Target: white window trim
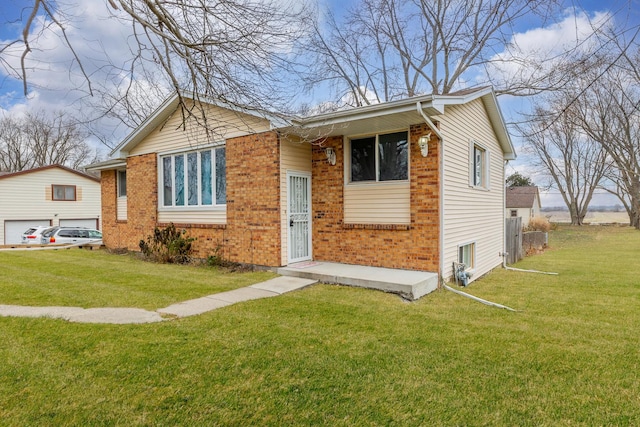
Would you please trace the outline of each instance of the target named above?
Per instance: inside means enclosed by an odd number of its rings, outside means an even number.
[[[490,172],[491,156],[490,150],[485,145],[473,140],[469,140],[469,161],[468,165],[469,169],[469,186],[475,189],[490,191],[491,187],[491,177]],[[474,172],[475,166],[475,149],[476,147],[484,152],[483,179],[482,185],[475,185],[475,176]]]
[[[125,173],[125,181],[126,179],[126,169],[122,170],[118,170],[116,171],[117,191],[117,198],[121,199],[125,199],[127,198],[127,194],[125,192],[125,195],[120,195],[121,183],[121,177],[120,173],[123,172]],[[129,189],[125,188],[127,192],[128,190]],[[125,182],[125,186],[126,188],[126,180]]]
[[[221,148],[226,148],[226,143],[214,143],[194,149],[186,150],[184,149],[174,150],[158,153],[157,158],[157,203],[159,212],[176,212],[199,211],[226,211],[226,204],[215,204],[215,198],[216,178],[215,171],[215,157],[212,158],[212,174],[213,178],[212,187],[212,205],[188,205],[188,197],[187,182],[184,183],[185,189],[185,205],[181,206],[164,206],[164,193],[163,188],[164,184],[163,169],[163,157],[171,156],[172,194],[172,201],[174,197],[175,187],[175,164],[174,160],[176,155],[183,155],[185,159],[185,172],[187,165],[186,157],[190,153],[197,153],[211,149],[213,156],[216,149]],[[201,165],[200,156],[198,156],[197,171],[198,188],[201,189]],[[201,202],[201,193],[198,191],[198,201]]]
[[[411,136],[410,129],[405,128],[381,132],[364,134],[360,134],[345,136],[343,142],[345,158],[344,165],[344,178],[345,184],[350,186],[383,185],[405,182],[410,182],[411,174]],[[394,133],[404,132],[407,132],[407,180],[391,180],[379,181],[379,152],[378,148],[379,136]],[[375,155],[376,159],[376,180],[364,181],[351,181],[351,140],[356,139],[370,138],[371,137],[375,137],[376,143]]]
[[[460,249],[463,247],[471,245],[473,249],[472,254],[473,262],[473,266],[467,268],[464,270],[472,274],[475,272],[478,264],[478,248],[477,241],[473,240],[475,241],[470,241],[462,243],[457,245],[456,252],[456,261],[458,262],[462,261],[459,259]]]

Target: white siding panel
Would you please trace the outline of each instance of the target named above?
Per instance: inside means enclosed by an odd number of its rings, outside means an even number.
[[[226,209],[219,210],[187,210],[165,211],[158,211],[158,222],[164,223],[189,224],[226,224]]]
[[[389,183],[358,185],[349,184],[344,187],[344,222],[350,224],[410,224],[410,182],[399,182],[397,183]]]
[[[237,113],[220,107],[210,106],[206,108],[208,125],[213,130],[207,135],[204,128],[190,121],[187,122],[186,130],[183,124],[183,117],[178,109],[163,125],[154,130],[141,142],[131,150],[130,155],[136,155],[152,153],[160,153],[178,150],[197,148],[228,139],[253,133],[266,131],[270,129],[269,121],[245,114]]]
[[[475,271],[472,280],[486,273],[503,262],[499,254],[503,251],[504,233],[504,199],[503,154],[494,133],[481,100],[477,99],[465,105],[449,107],[445,115],[439,117],[441,130],[445,136],[444,149],[445,170],[444,175],[445,188],[444,199],[444,252],[443,257],[444,267],[443,276],[447,279],[452,275],[452,264],[458,257],[458,245],[472,242],[476,242]],[[469,147],[472,140],[486,147],[489,173],[487,189],[474,188],[469,185]]]
[[[118,197],[117,200],[117,206],[116,219],[120,221],[124,221],[127,220],[127,198],[126,196],[124,197]]]
[[[311,173],[312,167],[312,149],[311,144],[298,140],[283,137],[281,140],[280,159],[280,199],[281,221],[281,265],[288,265],[288,241],[289,221],[287,215],[288,208],[287,191],[287,171]]]
[[[7,220],[26,220],[35,218],[51,221],[52,226],[59,225],[59,219],[78,218],[100,218],[101,210],[101,200],[100,183],[89,178],[58,168],[47,168],[42,170],[6,177],[0,178],[0,224]],[[76,185],[77,201],[51,201],[51,184],[68,185]],[[0,227],[0,242],[4,242],[4,227]]]

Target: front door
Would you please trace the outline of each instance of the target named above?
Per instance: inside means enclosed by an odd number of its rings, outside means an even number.
[[[288,239],[288,259],[289,263],[293,263],[311,259],[311,174],[296,172],[287,172],[288,194],[288,224],[289,228]]]

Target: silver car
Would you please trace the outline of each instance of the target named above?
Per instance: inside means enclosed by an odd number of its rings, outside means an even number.
[[[41,242],[43,244],[81,244],[102,245],[102,233],[98,230],[81,227],[53,227],[46,230],[42,233]]]

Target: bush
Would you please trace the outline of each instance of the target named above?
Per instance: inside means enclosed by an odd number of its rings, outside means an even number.
[[[173,222],[164,229],[154,228],[153,235],[147,237],[146,241],[141,239],[139,246],[143,254],[148,258],[160,263],[168,263],[185,264],[191,262],[192,258],[192,242],[197,239],[186,236],[186,230],[178,231],[175,227]]]
[[[524,231],[538,231],[547,232],[551,229],[551,225],[547,218],[541,217],[534,217],[530,219],[528,226],[527,226]]]

